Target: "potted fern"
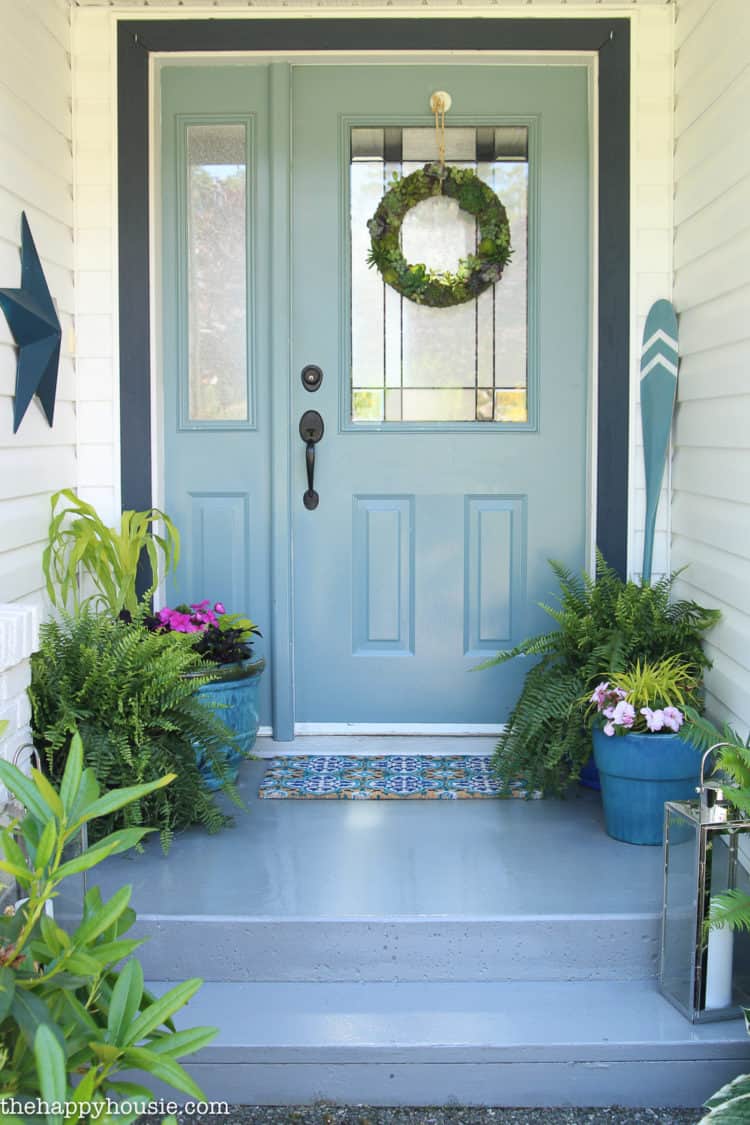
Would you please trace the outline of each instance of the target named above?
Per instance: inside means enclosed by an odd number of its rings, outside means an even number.
[[[175,833],[197,823],[213,834],[231,821],[205,782],[196,759],[195,746],[200,746],[229,797],[240,803],[224,765],[224,752],[229,733],[220,716],[203,706],[194,692],[212,679],[212,668],[194,651],[187,637],[175,636],[168,641],[143,626],[144,608],[139,608],[131,623],[85,608],[76,615],[62,613],[42,625],[40,647],[33,657],[30,693],[33,738],[54,784],[62,781],[74,731],[79,730],[84,740],[87,767],[92,769],[100,785],[110,788],[150,782],[167,772],[175,774],[175,782],[96,822],[91,831],[108,832],[138,824],[158,828],[165,853]]]
[[[255,743],[259,725],[259,692],[261,676],[265,666],[264,658],[253,659],[253,638],[261,635],[259,628],[250,619],[227,613],[224,603],[205,600],[198,603],[163,608],[153,617],[147,619],[148,626],[156,632],[187,634],[194,638],[192,647],[205,663],[206,668],[184,673],[188,679],[200,680],[196,687],[196,694],[200,701],[219,716],[234,736],[220,747],[225,766],[225,775],[232,781],[236,780],[241,761],[249,755]],[[222,786],[225,778],[216,773],[212,761],[198,744],[196,750],[198,765],[207,788],[216,790]],[[212,673],[211,680],[205,683],[205,673],[210,669]]]
[[[211,728],[188,743],[197,761],[202,791],[226,788],[236,780],[239,763],[250,752],[258,730],[258,689],[265,661],[252,659],[252,639],[261,633],[251,620],[227,612],[221,603],[203,602],[150,612],[151,600],[159,581],[175,570],[180,554],[180,535],[167,514],[159,509],[122,512],[119,528],[109,528],[94,508],[66,489],[53,495],[48,543],[42,559],[49,600],[61,611],[60,624],[68,655],[76,652],[75,634],[98,628],[88,620],[93,614],[132,629],[127,651],[168,662],[184,682],[173,698],[181,700],[193,693]],[[36,687],[38,735],[50,755],[61,750],[59,729],[53,740],[49,739],[50,714],[57,723],[54,705]],[[193,707],[183,707],[179,718],[171,717],[159,736],[185,747],[184,735],[200,718]],[[175,818],[169,813],[164,821],[163,840],[167,847],[171,830],[184,824],[184,812]],[[141,734],[136,721],[122,743],[120,758],[126,763],[132,751],[127,742]],[[216,808],[199,804],[201,820],[214,827]],[[100,635],[98,641],[110,656],[116,650]],[[86,711],[96,708],[87,698],[82,702]],[[169,643],[161,639],[161,634],[176,634]],[[224,732],[217,746],[216,731]],[[39,680],[44,662],[38,661]],[[165,646],[174,652],[160,654]],[[182,634],[196,634],[190,641]],[[107,634],[106,622],[99,629]]]
[[[478,666],[485,669],[522,657],[534,658],[517,702],[511,711],[493,757],[494,770],[505,785],[521,776],[529,791],[542,790],[548,795],[563,795],[589,761],[592,748],[591,731],[593,716],[588,713],[588,700],[596,685],[609,673],[631,669],[637,660],[655,662],[671,657],[679,658],[698,681],[710,663],[702,648],[702,635],[719,619],[719,612],[688,600],[671,600],[676,573],[649,585],[623,580],[599,553],[595,575],[573,573],[557,561],[550,564],[559,584],[558,605],[541,604],[556,628],[528,639]]]
[[[688,800],[694,796],[700,775],[701,753],[696,744],[678,735],[685,719],[685,708],[696,696],[700,682],[685,662],[674,656],[655,663],[637,661],[629,671],[615,673],[597,685],[590,698],[589,707],[593,715],[593,748],[601,784],[606,830],[613,838],[632,844],[659,845],[663,843],[664,805],[665,801]]]

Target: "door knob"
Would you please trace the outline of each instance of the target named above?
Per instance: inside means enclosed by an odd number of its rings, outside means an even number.
[[[316,410],[305,411],[300,420],[299,427],[300,436],[306,447],[306,467],[308,487],[303,496],[303,503],[306,509],[313,510],[317,508],[319,503],[319,495],[314,488],[315,452],[315,446],[322,438],[324,434],[324,424],[321,416]]]

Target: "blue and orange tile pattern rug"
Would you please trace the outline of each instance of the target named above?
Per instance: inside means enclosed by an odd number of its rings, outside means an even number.
[[[336,799],[351,800],[430,799],[446,800],[488,798],[540,798],[541,792],[529,792],[521,780],[503,789],[492,771],[489,756],[361,756],[312,755],[271,758],[260,787],[259,797],[269,799]]]

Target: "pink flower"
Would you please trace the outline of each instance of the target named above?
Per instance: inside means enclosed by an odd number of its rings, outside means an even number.
[[[633,726],[635,719],[635,710],[633,706],[625,700],[620,700],[615,707],[612,721],[616,725],[628,728]]]
[[[216,614],[221,615],[226,614],[226,610],[223,603],[217,601],[214,606],[214,610]]]
[[[671,706],[664,708],[663,714],[664,725],[675,732],[679,731],[684,722],[684,715],[678,708]]]
[[[663,729],[665,722],[665,716],[663,711],[659,709],[653,710],[648,707],[643,707],[640,713],[645,717],[648,730],[652,732],[658,732]]]
[[[199,603],[193,603],[190,607],[194,610],[193,619],[202,626],[217,624],[217,619],[215,613],[209,608],[210,604],[209,599],[205,599]]]
[[[190,633],[200,631],[200,626],[194,623],[192,615],[168,608],[160,610],[158,616],[159,620],[171,630],[177,632]]]
[[[615,710],[615,706],[609,706],[604,708],[602,712],[606,718],[611,720],[614,718]]]
[[[613,723],[611,722],[606,723],[603,729],[603,733],[608,736],[614,736],[615,730]]]

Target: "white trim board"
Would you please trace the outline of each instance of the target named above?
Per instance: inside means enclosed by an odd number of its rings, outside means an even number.
[[[503,729],[503,724],[451,724],[409,723],[339,723],[301,722],[295,724],[295,736],[326,736],[331,737],[352,736],[445,737],[471,737],[481,736],[497,738]]]
[[[416,755],[440,757],[447,756],[490,756],[494,750],[497,736],[455,736],[448,738],[444,736],[393,735],[389,736],[356,734],[344,735],[297,735],[293,742],[278,742],[269,737],[259,737],[253,750],[253,755],[260,759],[283,757],[339,755],[356,757]]]

